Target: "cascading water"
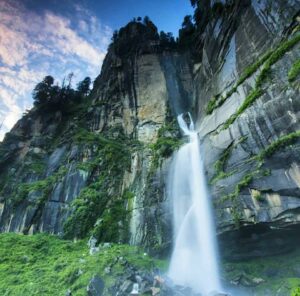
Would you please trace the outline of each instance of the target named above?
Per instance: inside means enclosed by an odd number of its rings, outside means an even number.
[[[169,177],[169,186],[168,191],[173,204],[175,244],[170,264],[169,272],[169,276],[176,284],[190,287],[196,292],[205,295],[210,295],[210,293],[220,291],[221,287],[218,270],[216,245],[215,240],[215,232],[213,223],[209,198],[207,190],[198,136],[194,129],[193,123],[189,114],[191,124],[187,125],[182,114],[178,116],[178,122],[182,130],[189,138],[189,143],[182,146],[175,156]]]

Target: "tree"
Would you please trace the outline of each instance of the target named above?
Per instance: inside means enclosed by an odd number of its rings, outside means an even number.
[[[48,75],[49,76],[45,76],[43,80],[34,87],[33,94],[34,104],[36,105],[49,102],[51,99],[53,88],[54,79],[52,76]]]
[[[89,94],[90,91],[91,79],[90,77],[87,77],[85,78],[77,84],[77,90],[80,94],[85,96]]]
[[[190,0],[192,6],[195,7],[197,4],[197,0]]]
[[[169,47],[173,48],[176,44],[175,40],[172,33],[170,32],[166,33],[163,31],[161,31],[160,34],[160,44],[164,47],[168,46]]]
[[[117,40],[118,36],[118,30],[115,30],[113,33],[112,39],[111,37],[112,42],[115,42]]]
[[[195,28],[194,27],[192,20],[192,16],[190,15],[186,15],[184,18],[184,20],[182,24],[182,29],[183,29],[187,31],[191,31]]]
[[[152,37],[158,37],[158,33],[157,28],[153,22],[152,22],[148,16],[145,16],[143,20],[144,25],[145,25],[150,29]]]
[[[195,26],[192,21],[192,16],[190,15],[186,15],[182,24],[182,28],[179,31],[179,44],[181,48],[185,48],[191,46],[191,45],[193,42],[193,35],[195,31]]]

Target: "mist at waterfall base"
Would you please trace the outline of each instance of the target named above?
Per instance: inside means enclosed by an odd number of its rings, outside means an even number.
[[[220,282],[217,259],[217,251],[215,239],[215,231],[213,222],[209,197],[206,184],[198,136],[194,129],[193,123],[189,114],[190,124],[185,122],[183,115],[178,115],[178,121],[179,125],[185,135],[189,137],[189,142],[181,147],[175,155],[170,171],[168,183],[168,192],[173,208],[173,216],[175,243],[168,274],[175,284],[190,287],[193,291],[202,295],[210,295],[210,293],[218,292],[222,291]]]

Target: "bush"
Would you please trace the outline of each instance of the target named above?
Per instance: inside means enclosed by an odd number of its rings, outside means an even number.
[[[288,74],[288,78],[289,82],[293,82],[298,76],[300,73],[300,59],[296,61],[291,68]]]

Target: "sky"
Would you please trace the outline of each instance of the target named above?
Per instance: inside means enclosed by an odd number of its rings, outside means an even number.
[[[135,17],[148,15],[161,31],[172,32],[176,37],[184,16],[193,12],[189,0],[80,0],[0,0],[0,142],[3,138],[5,133],[9,131],[24,112],[32,107],[32,91],[35,85],[42,80],[45,75],[52,75],[59,84],[70,72],[74,73],[74,85],[85,77],[90,76],[93,81],[100,72],[102,63],[113,32],[126,24]]]

